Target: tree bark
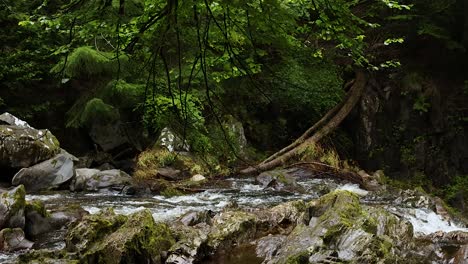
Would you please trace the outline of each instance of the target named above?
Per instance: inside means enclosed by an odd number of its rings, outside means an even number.
[[[344,101],[332,109],[320,120],[313,126],[306,131],[303,135],[290,145],[269,157],[258,165],[249,167],[240,171],[240,174],[250,174],[259,173],[283,165],[298,154],[299,150],[303,147],[316,143],[331,132],[335,130],[351,111],[359,100],[365,88],[367,80],[366,75],[363,70],[358,70],[356,73],[356,78],[354,83],[350,89]],[[316,132],[312,135],[315,130]]]

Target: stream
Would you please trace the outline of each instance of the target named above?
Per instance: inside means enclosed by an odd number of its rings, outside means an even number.
[[[356,185],[337,181],[330,179],[308,179],[297,182],[306,191],[301,193],[293,193],[276,191],[268,188],[264,189],[259,185],[255,184],[254,179],[239,179],[229,178],[215,183],[202,192],[186,195],[171,197],[166,197],[158,195],[148,196],[135,196],[123,195],[116,192],[92,193],[74,193],[67,191],[58,191],[37,195],[27,195],[26,200],[42,200],[49,211],[54,212],[67,207],[80,206],[93,215],[106,208],[113,208],[116,213],[127,215],[148,208],[156,221],[170,221],[190,211],[210,210],[217,213],[227,207],[239,207],[244,209],[269,207],[287,201],[300,199],[307,201],[321,196],[336,189],[347,190],[357,193],[361,198],[362,203],[373,206],[379,206],[396,215],[404,218],[411,222],[414,228],[415,236],[428,234],[439,231],[447,232],[457,230],[468,231],[463,225],[447,221],[426,206],[422,206],[419,201],[413,202],[398,200],[393,196],[383,197],[369,193]],[[59,249],[64,247],[63,236],[66,230],[59,230],[42,236],[36,240],[34,248],[54,248]],[[13,253],[0,253],[0,263],[14,263],[20,251]]]

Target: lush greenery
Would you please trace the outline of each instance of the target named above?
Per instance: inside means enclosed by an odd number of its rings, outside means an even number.
[[[68,127],[88,128],[95,122],[121,122],[143,124],[150,134],[156,134],[165,127],[169,127],[189,142],[193,152],[201,155],[209,167],[220,161],[232,166],[258,155],[253,149],[240,147],[237,133],[229,129],[235,121],[241,120],[250,143],[262,150],[277,149],[297,137],[345,96],[346,82],[352,78],[354,69],[362,68],[372,75],[386,74],[390,80],[402,66],[412,71],[411,52],[431,45],[460,62],[468,47],[468,33],[467,4],[460,0],[415,1],[395,0],[352,1],[338,0],[255,0],[251,1],[205,0],[182,1],[172,0],[72,0],[24,1],[2,0],[0,4],[0,34],[2,38],[0,53],[0,110],[8,110],[28,120],[52,112],[65,113],[63,123]],[[389,140],[389,145],[400,144],[402,166],[414,166],[417,161],[414,150],[417,143],[414,138],[421,138],[426,135],[416,135],[411,140],[396,135]],[[423,116],[431,115],[432,94],[402,89],[401,94],[411,100],[412,110]],[[409,73],[401,86],[416,87],[412,83],[423,83],[425,79]],[[467,177],[459,177],[447,187],[447,197],[453,199],[455,190]],[[338,158],[334,152],[321,160],[333,165]],[[466,115],[455,113],[456,125],[466,121]],[[368,155],[378,155],[385,152],[384,146],[374,150]],[[400,132],[406,128],[396,124]],[[344,136],[343,143],[352,141]]]

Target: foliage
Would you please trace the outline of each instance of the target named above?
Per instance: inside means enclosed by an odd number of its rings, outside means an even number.
[[[117,120],[119,119],[119,114],[117,110],[112,106],[105,103],[99,98],[93,98],[87,102],[85,106],[83,111],[80,116],[80,124],[87,124],[94,121],[103,122],[108,121],[106,122]]]
[[[445,191],[445,198],[449,201],[461,198],[461,199],[468,200],[468,191],[466,187],[468,186],[468,175],[460,175],[456,177],[455,177],[451,184],[445,188],[444,193]]]
[[[113,53],[105,52],[100,52],[90,47],[84,46],[77,48],[65,59],[52,68],[52,72],[59,73],[63,71],[67,77],[74,78],[91,78],[97,76],[101,77],[106,76],[110,76],[117,71],[114,55]]]

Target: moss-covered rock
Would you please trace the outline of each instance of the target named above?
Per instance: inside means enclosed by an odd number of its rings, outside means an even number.
[[[33,244],[32,242],[27,240],[25,237],[23,230],[19,228],[6,228],[0,231],[0,251],[14,251],[23,249],[27,249],[32,248]]]
[[[170,248],[166,262],[168,264],[191,263],[196,263],[201,261],[205,257],[210,254],[211,250],[207,245],[209,229],[209,226],[205,225],[197,228],[193,228],[181,225],[177,226],[173,228],[176,234],[177,242]]]
[[[18,259],[18,264],[76,264],[80,263],[76,255],[70,253],[65,250],[60,250],[56,251],[52,250],[40,249],[42,250],[32,250],[20,255]]]
[[[294,192],[301,189],[297,183],[295,177],[290,174],[288,170],[284,169],[269,171],[262,173],[256,177],[256,181],[263,186],[263,188],[271,187],[276,190],[285,191],[290,191]]]
[[[40,201],[36,200],[32,201],[26,203],[25,210],[25,217],[26,221],[25,228],[25,233],[30,237],[36,236],[47,232],[52,230],[52,226],[51,222],[50,213],[46,211],[44,204]]]
[[[48,130],[38,130],[31,127],[24,127],[13,125],[0,125],[0,167],[19,168],[28,167],[37,163],[51,158],[60,152],[60,146],[58,141],[52,133]]]
[[[213,249],[217,249],[221,247],[229,247],[233,245],[237,245],[247,240],[255,237],[256,229],[258,218],[253,214],[241,211],[230,211],[226,212],[223,212],[217,215],[213,219],[213,224],[212,229],[208,237],[208,246]]]
[[[151,213],[147,210],[138,212],[129,216],[115,215],[112,210],[107,210],[99,214],[87,216],[78,224],[68,232],[66,242],[68,251],[76,251],[80,256],[80,262],[89,263],[163,263],[162,256],[163,252],[167,251],[175,241],[169,229],[165,224],[159,223],[155,223]]]
[[[25,201],[25,194],[26,194],[24,186],[21,185],[11,190],[0,193],[0,229],[5,228],[13,228],[15,227],[24,228],[25,223],[25,219],[24,212],[26,202]]]
[[[399,252],[412,240],[412,229],[410,224],[387,212],[373,207],[368,207],[360,204],[358,196],[348,191],[335,191],[307,204],[309,210],[310,220],[308,224],[299,223],[286,238],[276,255],[271,258],[267,263],[310,263],[333,262],[368,263],[393,263],[400,259]]]

